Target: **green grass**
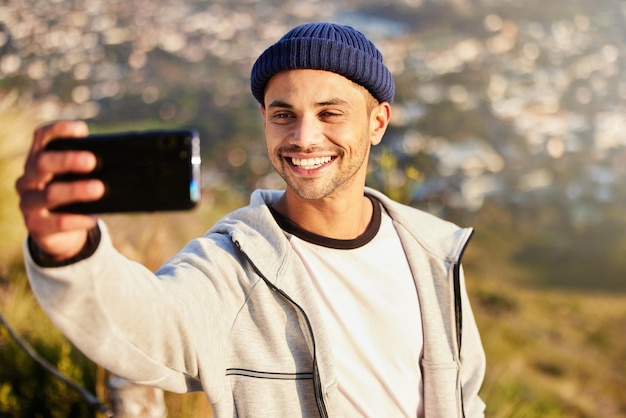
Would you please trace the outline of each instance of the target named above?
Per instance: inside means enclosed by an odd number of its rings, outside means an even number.
[[[586,276],[589,283],[584,283],[582,278],[587,269],[588,257],[581,258],[573,243],[557,263],[546,263],[544,257],[519,257],[520,252],[528,252],[526,248],[537,245],[538,237],[550,232],[525,230],[503,222],[491,223],[478,219],[478,230],[467,253],[465,267],[469,290],[488,359],[487,376],[481,393],[488,406],[488,417],[626,417],[626,398],[622,395],[626,383],[626,341],[623,337],[626,327],[626,283],[605,277]],[[570,287],[563,274],[577,277]],[[570,266],[564,269],[564,262]]]
[[[14,186],[16,180],[21,173],[24,163],[24,157],[30,145],[33,130],[40,121],[35,110],[22,108],[18,96],[10,95],[0,97],[0,221],[0,270],[1,275],[5,266],[19,254],[21,242],[25,233],[25,229],[19,217],[18,201]]]

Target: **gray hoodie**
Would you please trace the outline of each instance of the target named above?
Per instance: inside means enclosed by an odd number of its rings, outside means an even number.
[[[100,222],[101,240],[94,254],[69,266],[46,268],[36,265],[25,246],[26,265],[32,288],[41,305],[57,326],[91,359],[114,373],[133,381],[175,392],[204,391],[213,408],[214,417],[341,417],[336,407],[337,389],[331,348],[306,270],[267,208],[283,194],[278,191],[255,191],[249,205],[227,215],[201,237],[192,241],[155,273],[121,255],[113,246],[104,223]],[[407,254],[419,296],[424,336],[423,369],[425,414],[426,418],[479,417],[484,416],[484,404],[478,395],[485,371],[485,356],[466,292],[460,260],[472,230],[463,229],[425,213],[392,201],[374,190],[366,189],[366,193],[380,201],[393,220]]]

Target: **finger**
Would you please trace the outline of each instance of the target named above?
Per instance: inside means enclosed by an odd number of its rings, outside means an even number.
[[[44,173],[48,173],[59,174],[71,172],[80,173],[87,173],[92,171],[96,168],[97,162],[97,158],[92,152],[86,151],[51,151],[41,153],[37,161],[37,171]]]
[[[97,222],[97,217],[93,216],[69,214],[55,214],[49,213],[49,217],[44,217],[34,216],[32,221],[27,216],[25,218],[29,227],[29,235],[39,248],[48,258],[52,258],[60,261],[68,259],[78,254],[84,246],[88,235],[88,231],[96,226]]]
[[[86,151],[70,151],[56,152],[43,152],[34,157],[31,165],[27,167],[23,175],[16,181],[16,188],[19,194],[30,189],[39,190],[43,190],[55,175],[71,172],[82,173],[87,173],[93,171],[96,167],[97,163],[97,159],[93,153]]]
[[[88,135],[88,127],[83,121],[58,121],[39,127],[35,132],[31,148],[25,162],[24,175],[16,183],[16,187],[19,192],[31,188],[36,188],[40,189],[44,187],[46,182],[50,181],[52,176],[48,173],[42,173],[39,161],[40,156],[46,144],[55,137],[80,137]]]
[[[47,188],[45,195],[46,201],[45,203],[47,208],[54,208],[68,203],[94,201],[99,199],[105,194],[105,187],[102,181],[94,179],[85,180],[70,182],[55,182],[50,184]]]
[[[58,121],[41,126],[35,131],[31,150],[31,154],[41,151],[45,147],[48,142],[54,138],[67,137],[82,137],[87,136],[89,132],[87,124],[82,121]]]
[[[57,182],[49,184],[46,188],[40,190],[34,189],[25,190],[20,193],[20,208],[23,213],[38,213],[43,217],[48,216],[45,212],[62,205],[75,202],[99,200],[104,194],[105,190],[104,184],[99,180],[91,179],[72,182]]]
[[[25,213],[24,220],[27,228],[32,238],[48,252],[54,252],[54,248],[48,249],[49,245],[45,244],[46,241],[53,240],[55,235],[75,231],[84,231],[93,228],[97,223],[98,218],[94,215],[73,214],[63,213],[55,213],[46,211],[42,211],[45,215],[34,213]]]

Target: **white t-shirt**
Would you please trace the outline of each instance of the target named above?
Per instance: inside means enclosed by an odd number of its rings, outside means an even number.
[[[390,218],[381,208],[379,203],[374,201],[375,215],[367,231],[355,240],[338,240],[325,238],[302,230],[292,224],[288,227],[279,221],[288,234],[291,243],[306,267],[317,291],[319,306],[333,345],[342,417],[423,417],[423,386],[420,366],[423,344],[423,336],[419,302],[413,278],[398,236]]]

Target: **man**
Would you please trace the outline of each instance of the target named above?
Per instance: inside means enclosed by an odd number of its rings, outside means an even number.
[[[92,154],[75,152],[58,155],[41,151],[46,142],[57,136],[83,136],[88,133],[83,123],[60,122],[37,130],[23,176],[17,181],[23,215],[30,234],[24,252],[32,288],[46,312],[83,352],[108,369],[132,381],[177,392],[204,390],[216,417],[358,417],[480,417],[485,406],[477,395],[484,375],[484,353],[466,293],[460,260],[471,231],[402,205],[364,186],[370,147],[380,142],[389,122],[394,91],[393,80],[375,46],[354,28],[326,23],[312,23],[294,28],[260,55],[251,72],[252,95],[260,102],[269,159],[288,185],[284,191],[255,191],[248,206],[229,214],[154,273],[122,256],[112,245],[105,224],[94,217],[50,213],[49,208],[75,200],[95,200],[103,194],[102,183],[85,180],[67,185],[49,183],[55,173],[91,171],[96,163]]]

